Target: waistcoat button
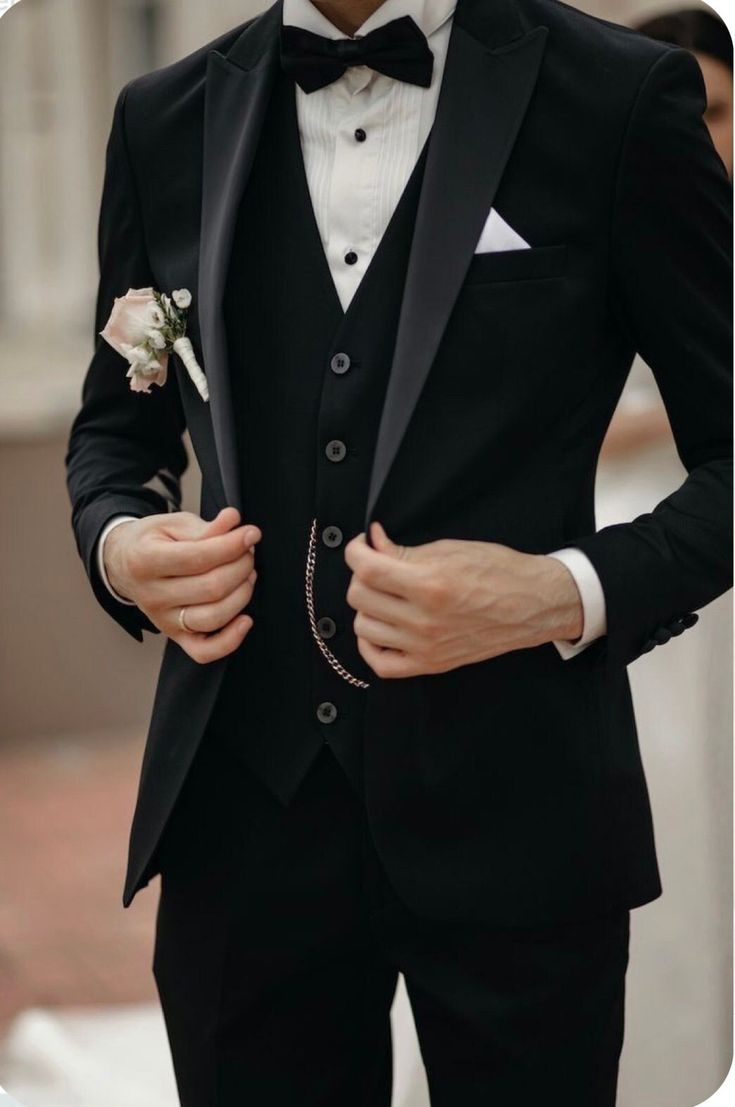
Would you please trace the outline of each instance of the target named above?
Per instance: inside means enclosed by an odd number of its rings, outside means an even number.
[[[331,618],[326,616],[319,619],[317,623],[317,629],[322,639],[331,639],[335,634],[337,629],[335,621]]]
[[[334,704],[330,702],[322,702],[317,709],[317,718],[320,723],[328,725],[334,722],[337,717],[337,710]]]
[[[351,363],[351,358],[345,353],[338,353],[331,358],[330,366],[333,372],[338,375],[341,375],[345,373],[350,369]]]
[[[328,459],[333,462],[337,463],[342,461],[346,457],[347,449],[345,443],[340,440],[332,440],[327,444],[325,452]]]
[[[322,533],[322,540],[325,546],[329,548],[336,548],[340,546],[343,540],[343,533],[339,527],[332,525],[325,527]]]

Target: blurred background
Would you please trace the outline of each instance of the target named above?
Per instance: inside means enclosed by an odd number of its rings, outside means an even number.
[[[140,647],[97,608],[71,539],[63,466],[67,435],[91,352],[96,273],[96,225],[106,141],[116,94],[129,78],[180,57],[260,10],[256,0],[21,0],[0,22],[0,519],[0,973],[0,1085],[29,1107],[175,1107],[176,1097],[150,970],[157,889],[155,881],[125,913],[120,904],[129,819],[162,642],[150,636]],[[732,1040],[731,599],[727,595],[703,611],[696,630],[639,659],[630,673],[653,805],[665,893],[662,899],[634,913],[626,1043],[621,1072],[620,1107],[694,1107],[719,1087],[729,1066]],[[643,363],[635,363],[598,471],[598,527],[651,509],[684,476],[653,379]],[[732,158],[732,61],[717,34],[704,37],[690,17],[648,29],[696,50],[708,80],[708,120],[730,171]],[[426,1107],[424,1079],[405,996],[400,991],[394,1010],[397,1045],[395,1107]],[[643,0],[586,0],[578,6],[606,19],[636,25],[673,7]],[[187,507],[196,508],[197,473],[187,475]]]

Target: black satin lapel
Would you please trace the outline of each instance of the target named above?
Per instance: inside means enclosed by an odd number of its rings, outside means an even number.
[[[278,4],[250,25],[226,57],[215,51],[209,54],[205,98],[202,210],[198,279],[199,319],[205,373],[208,379],[213,430],[227,503],[242,510],[241,494],[222,304],[237,211],[254,157],[276,69],[280,8]]]
[[[367,505],[366,528],[417,403],[493,201],[533,91],[545,45],[547,29],[541,26],[494,51],[456,22],[452,32],[443,83],[432,134],[407,273],[393,362],[381,419]]]

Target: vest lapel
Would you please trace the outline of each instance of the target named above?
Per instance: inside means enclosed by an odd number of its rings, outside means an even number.
[[[281,0],[267,11],[248,25],[226,56],[214,50],[209,55],[206,81],[204,127],[202,213],[198,281],[199,318],[204,367],[209,383],[212,425],[227,504],[242,509],[222,302],[237,211],[253,160],[278,62],[278,35],[281,19]]]
[[[456,13],[418,209],[391,372],[378,435],[367,504],[366,529],[429,372],[526,111],[537,77],[548,30],[539,26],[526,34],[511,0],[462,0]]]

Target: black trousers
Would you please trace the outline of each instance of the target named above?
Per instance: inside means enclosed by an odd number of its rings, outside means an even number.
[[[613,1107],[623,1032],[624,982],[628,953],[628,912],[568,926],[505,930],[431,924],[416,918],[399,902],[386,881],[370,839],[360,801],[326,747],[291,805],[284,809],[238,760],[208,736],[201,746],[159,849],[162,879],[153,967],[168,1031],[182,1107],[389,1107],[391,1096],[391,1046],[389,1013],[399,971],[405,975],[434,1107]]]

